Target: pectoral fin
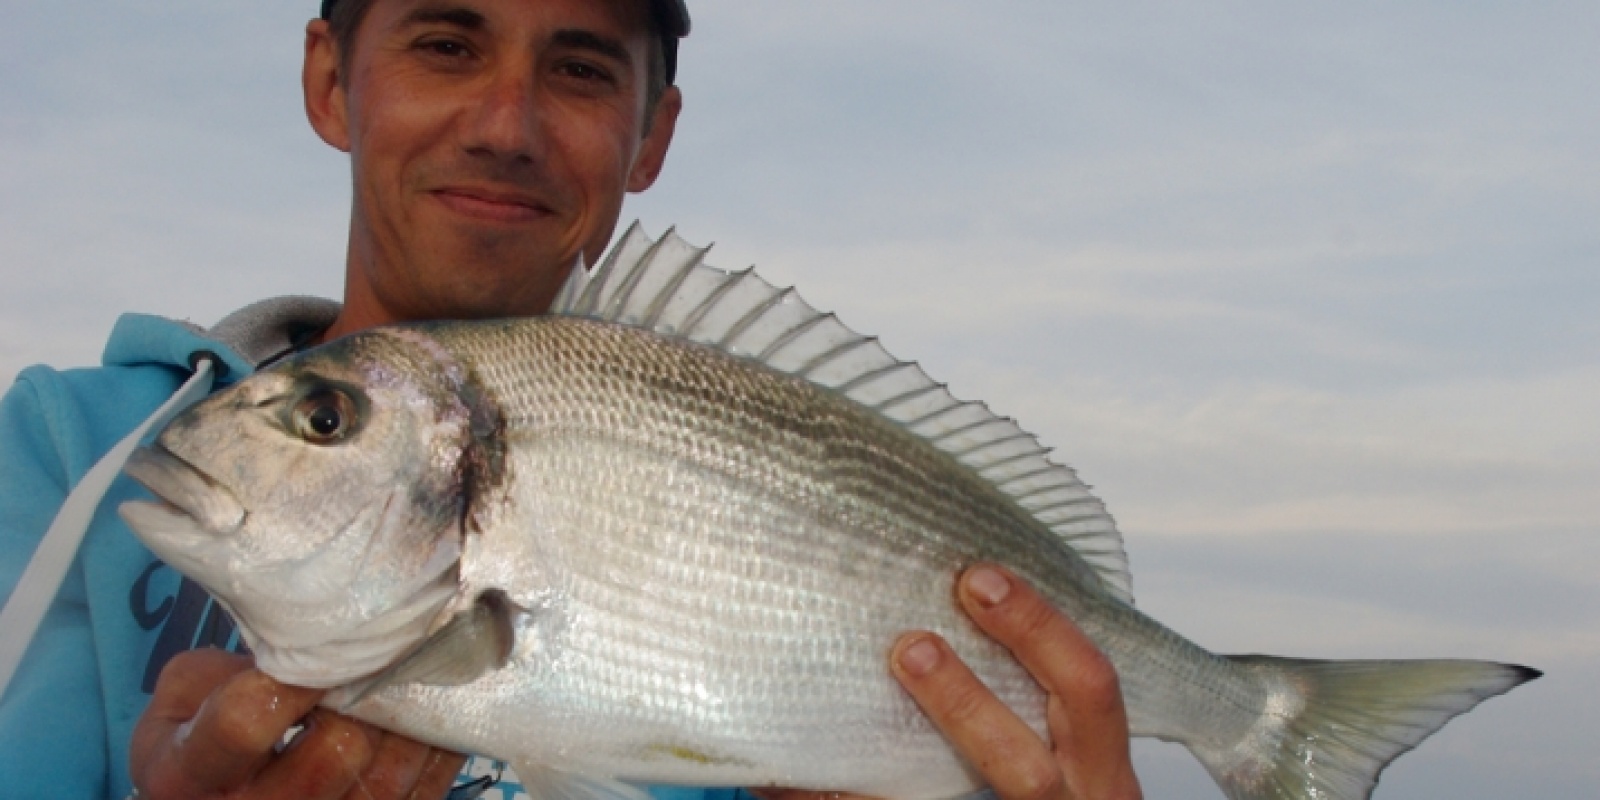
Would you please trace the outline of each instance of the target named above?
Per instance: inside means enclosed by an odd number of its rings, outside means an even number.
[[[342,706],[347,709],[385,687],[415,683],[438,686],[465,685],[506,664],[514,642],[514,619],[517,609],[502,592],[492,590],[481,594],[470,609],[456,614],[449,622],[412,650],[372,678]]]

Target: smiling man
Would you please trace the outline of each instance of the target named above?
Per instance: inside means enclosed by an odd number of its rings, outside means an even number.
[[[67,493],[95,461],[188,378],[202,354],[212,357],[225,384],[300,348],[376,325],[405,321],[504,317],[543,313],[575,264],[595,261],[613,234],[625,194],[649,189],[661,171],[683,102],[674,80],[678,41],[690,28],[682,0],[327,0],[307,27],[303,80],[307,116],[320,138],[350,155],[353,193],[342,305],[295,298],[260,302],[225,319],[210,331],[134,314],[119,321],[101,369],[65,371],[30,368],[0,404],[0,580],[7,595]],[[156,563],[113,514],[102,512],[90,524],[81,554],[0,707],[0,787],[21,797],[191,798],[432,798],[446,795],[464,759],[316,707],[320,692],[280,684],[256,670],[238,648],[231,622],[193,585]],[[1115,673],[1085,637],[1023,585],[997,570],[977,568],[963,579],[960,600],[979,625],[1012,651],[1050,693],[1051,742],[1042,740],[983,688],[936,636],[908,632],[885,664],[1004,798],[1130,798],[1139,794],[1128,759],[1127,730]],[[108,491],[102,509],[111,509],[136,490],[124,480]]]
[[[509,316],[544,311],[578,257],[597,258],[611,237],[625,193],[648,189],[660,172],[682,102],[677,88],[667,84],[666,41],[648,35],[652,13],[672,32],[687,32],[682,5],[591,2],[509,3],[369,2],[345,0],[336,7],[331,27],[316,21],[309,30],[305,76],[307,107],[313,126],[326,142],[351,154],[354,190],[344,309],[330,337],[371,325],[413,319]]]

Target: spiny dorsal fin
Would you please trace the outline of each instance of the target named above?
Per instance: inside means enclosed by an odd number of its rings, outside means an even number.
[[[1011,419],[997,416],[983,403],[962,401],[928,377],[918,364],[895,359],[872,337],[857,334],[830,313],[817,312],[791,288],[777,289],[750,269],[732,273],[704,264],[708,248],[695,248],[669,230],[660,240],[651,240],[635,222],[615,244],[602,264],[589,277],[576,270],[552,312],[617,322],[711,346],[827,387],[898,423],[984,477],[1066,541],[1098,572],[1111,594],[1132,604],[1131,579],[1122,540],[1109,513],[1071,468],[1050,462],[1048,449]]]

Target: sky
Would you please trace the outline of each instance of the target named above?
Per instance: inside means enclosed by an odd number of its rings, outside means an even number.
[[[1115,3],[812,0],[804,4],[695,0],[679,76],[687,104],[660,184],[626,206],[623,219],[715,246],[712,264],[757,267],[970,397],[1022,421],[1098,489],[1125,531],[1140,608],[1211,649],[1324,658],[1469,657],[1528,664],[1548,675],[1457,720],[1385,771],[1376,798],[1600,797],[1600,427],[1600,5],[1588,2]],[[134,310],[210,323],[251,300],[283,293],[338,296],[349,201],[348,164],[305,125],[297,85],[303,28],[317,3],[4,1],[0,59],[0,382],[29,364],[93,365],[117,315]],[[1149,798],[1221,797],[1199,766],[1178,746],[1139,742],[1135,758]]]

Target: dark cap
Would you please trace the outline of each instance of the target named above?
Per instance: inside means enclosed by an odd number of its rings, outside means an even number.
[[[678,39],[687,36],[690,31],[690,19],[686,6],[686,0],[649,0],[654,26],[661,36],[664,60],[666,82],[672,85],[675,81],[678,47]],[[327,19],[338,0],[321,0],[320,18]]]

